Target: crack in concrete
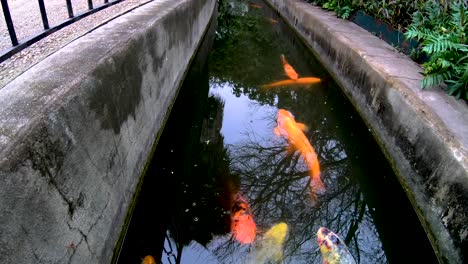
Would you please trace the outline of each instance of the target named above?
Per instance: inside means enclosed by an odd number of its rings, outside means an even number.
[[[89,228],[87,232],[87,234],[78,227],[72,227],[69,221],[67,224],[70,230],[78,232],[81,236],[81,240],[80,241],[76,246],[72,254],[69,259],[68,263],[72,263],[71,262],[76,251],[76,247],[77,249],[83,241],[84,241],[88,250],[91,254],[93,256],[97,258],[97,255],[91,248],[88,241],[88,235],[102,218],[106,209],[107,209],[109,203],[107,202],[104,207],[99,214],[99,216]],[[107,191],[107,197],[111,196],[110,195]],[[109,198],[104,200],[109,201]]]
[[[41,259],[34,249],[32,245],[30,244],[29,243],[31,250],[31,252],[36,260],[39,264],[43,263]],[[28,239],[28,241],[32,240],[28,238],[30,237],[29,233],[23,225],[20,225],[21,230],[23,231],[25,235]]]
[[[71,199],[68,199],[61,189],[59,187],[55,179],[55,177],[60,174],[59,173],[62,169],[58,169],[55,174],[55,176],[52,175],[52,169],[47,166],[46,166],[42,168],[34,168],[34,159],[31,159],[33,163],[33,169],[38,169],[41,173],[43,177],[47,178],[48,184],[54,187],[63,200],[64,200],[68,207],[69,217],[71,218],[73,215],[75,209],[75,205]]]
[[[86,246],[88,250],[91,254],[92,256],[96,256],[95,252],[92,251],[89,244],[87,235],[83,233],[79,228],[78,231],[82,236],[82,242],[83,240],[84,239]]]
[[[111,171],[111,168],[116,164],[115,159],[117,159],[118,165],[122,165],[122,159],[119,153],[118,148],[118,144],[117,144],[115,136],[113,137],[114,149],[115,153],[112,159],[112,164],[110,161],[106,177],[110,178],[109,175],[109,171]],[[113,177],[113,181],[110,181],[111,186],[113,187],[122,174],[122,169],[117,175],[117,177]]]
[[[72,199],[68,199],[65,194],[61,191],[57,183],[54,178],[50,177],[50,174],[49,177],[49,184],[53,186],[61,197],[64,200],[68,207],[68,211],[70,219],[73,217],[73,214],[76,207],[76,205],[73,201]],[[80,196],[81,198],[81,194],[80,192]]]
[[[91,254],[92,256],[96,256],[96,255],[91,249],[89,245],[87,236],[83,231],[78,228],[72,227],[68,221],[67,224],[70,230],[78,232],[80,234],[81,238],[77,245],[75,247],[68,261],[68,263],[71,263],[73,258],[76,254],[76,250],[83,242],[84,241],[86,245],[86,247]]]
[[[92,231],[93,229],[102,218],[104,214],[104,213],[107,208],[109,204],[109,199],[106,199],[107,202],[106,203],[104,207],[100,213],[98,218],[96,220],[90,227],[88,231],[88,233]],[[110,195],[107,191],[107,197],[111,196]]]
[[[86,148],[83,148],[83,152],[84,151],[92,166],[98,171],[99,171],[99,167],[96,165],[91,157],[91,156]]]

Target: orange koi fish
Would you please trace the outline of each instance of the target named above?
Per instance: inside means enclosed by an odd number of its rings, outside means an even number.
[[[252,213],[250,207],[247,202],[240,194],[236,194],[234,198],[234,202],[231,211],[231,232],[236,240],[243,244],[248,244],[253,242],[256,236],[256,225],[253,219]]]
[[[304,133],[308,129],[306,125],[296,122],[293,115],[288,111],[284,109],[279,109],[277,115],[277,125],[274,130],[274,133],[278,136],[282,136],[287,139],[291,147],[299,152],[302,156],[306,162],[309,167],[311,174],[312,179],[310,184],[313,191],[323,191],[324,187],[323,183],[320,178],[321,173],[320,171],[320,167],[317,156],[314,149],[307,138]]]
[[[142,264],[156,264],[156,262],[154,258],[150,255],[148,255],[144,257],[141,263]]]
[[[297,80],[289,80],[291,79],[279,81],[272,83],[259,86],[262,88],[271,88],[281,86],[294,86],[294,85],[298,86],[303,85],[307,85],[319,83],[321,82],[321,79],[314,77],[306,77],[302,78],[298,78]]]
[[[256,8],[260,9],[263,7],[261,5],[250,3],[250,6]]]
[[[297,80],[298,79],[298,75],[296,71],[294,69],[286,60],[284,55],[282,53],[281,55],[281,59],[285,73],[289,78],[293,80]]]

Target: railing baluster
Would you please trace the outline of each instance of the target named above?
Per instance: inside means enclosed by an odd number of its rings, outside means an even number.
[[[18,44],[17,36],[16,35],[11,17],[10,11],[8,5],[7,0],[1,0],[1,2],[5,19],[5,20],[9,33],[12,44],[12,46],[17,46]]]
[[[44,29],[46,30],[50,28],[49,25],[47,16],[45,7],[44,2],[43,0],[38,0],[39,6],[40,11],[42,19]]]
[[[74,17],[72,4],[71,1],[72,0],[66,0],[67,7],[69,18],[73,18]]]
[[[64,0],[66,1],[69,17],[69,18],[61,23],[50,28],[48,21],[44,0],[38,0],[39,5],[44,26],[45,30],[38,34],[27,38],[21,42],[18,41],[14,28],[13,23],[8,5],[7,0],[0,0],[3,10],[5,19],[8,29],[12,44],[12,47],[5,50],[0,54],[0,63],[33,44],[51,34],[89,15],[93,14],[110,6],[120,3],[125,0],[103,0],[107,3],[93,7],[93,3],[92,0],[88,0],[88,5],[90,10],[86,11],[75,16],[73,12],[72,0]]]

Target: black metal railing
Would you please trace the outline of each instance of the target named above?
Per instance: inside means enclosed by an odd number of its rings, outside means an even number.
[[[88,4],[88,10],[74,16],[71,0],[65,0],[69,18],[61,23],[51,28],[49,25],[46,9],[44,4],[44,0],[38,0],[40,12],[44,30],[40,33],[31,37],[26,38],[24,41],[19,42],[15,30],[7,0],[1,0],[1,3],[5,20],[11,41],[12,47],[2,51],[0,55],[0,63],[4,61],[27,47],[53,33],[85,17],[103,9],[123,1],[125,0],[113,0],[115,1],[103,0],[104,4],[94,7],[92,0],[87,0]]]

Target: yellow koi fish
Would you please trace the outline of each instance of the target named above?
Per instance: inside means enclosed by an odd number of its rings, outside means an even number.
[[[259,245],[254,249],[253,254],[250,259],[247,263],[258,264],[266,263],[275,262],[281,261],[283,257],[283,244],[287,234],[288,230],[288,225],[282,222],[273,226],[264,234],[263,238],[259,241]]]

